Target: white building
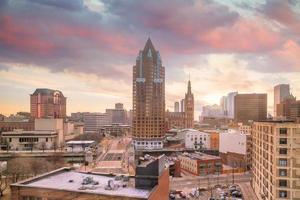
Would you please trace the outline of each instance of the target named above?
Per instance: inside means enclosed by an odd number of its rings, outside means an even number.
[[[83,117],[84,125],[84,131],[87,132],[97,132],[101,126],[110,124],[110,118],[108,114],[104,113],[98,113],[94,112],[96,113],[84,113]]]
[[[64,123],[63,119],[45,119],[39,118],[41,119],[35,119],[35,131],[53,131],[57,132],[58,135],[56,136],[58,137],[57,140],[58,144],[63,144],[65,139],[64,128]]]
[[[201,116],[210,117],[222,117],[224,116],[223,111],[221,106],[215,104],[213,105],[207,105],[202,107],[202,111]]]
[[[241,123],[242,124],[238,124],[238,128],[239,132],[246,134],[251,134],[251,131],[252,129],[250,125],[244,125]]]
[[[9,146],[9,149],[14,150],[25,150],[40,149],[42,150],[51,149],[56,145],[58,144],[58,132],[56,131],[49,130],[29,131],[24,131],[20,129],[16,129],[16,130],[8,132],[3,132],[2,134],[2,138],[6,141]]]
[[[247,151],[247,134],[242,133],[237,130],[231,129],[228,130],[223,132],[220,132],[219,135],[219,152],[224,153],[229,153],[227,152],[235,153],[239,154],[246,155]]]
[[[186,148],[198,149],[202,147],[204,149],[210,149],[210,135],[209,133],[201,132],[197,130],[193,129],[184,129],[178,133],[178,137],[180,138],[184,138],[185,145],[185,149]]]
[[[72,141],[66,142],[66,150],[69,152],[81,152],[90,150],[91,147],[96,144],[96,142],[92,140],[88,141]]]

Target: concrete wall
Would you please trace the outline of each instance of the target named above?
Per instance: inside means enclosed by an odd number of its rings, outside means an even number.
[[[227,132],[221,132],[219,135],[219,151],[222,153],[232,152],[234,153],[246,155],[247,149],[247,141],[246,139],[247,135],[239,132],[240,131],[230,131],[230,130]]]
[[[35,130],[51,130],[58,131],[58,145],[64,143],[64,124],[63,119],[35,119]]]

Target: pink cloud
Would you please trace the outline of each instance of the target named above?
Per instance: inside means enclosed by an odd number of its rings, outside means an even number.
[[[279,33],[273,31],[269,29],[264,25],[256,21],[244,20],[238,20],[233,26],[229,27],[220,27],[206,32],[206,33],[198,35],[198,40],[211,47],[217,50],[229,51],[246,52],[256,52],[261,51],[270,50],[277,47],[281,41]]]
[[[0,34],[0,42],[5,44],[15,49],[23,51],[28,51],[33,53],[42,54],[47,54],[51,52],[54,48],[54,46],[52,43],[42,39],[40,36],[40,31],[33,25],[20,23],[19,21],[10,16],[3,16],[0,20],[1,29]]]

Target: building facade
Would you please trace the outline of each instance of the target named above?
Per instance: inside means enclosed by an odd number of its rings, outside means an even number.
[[[117,123],[120,124],[127,124],[127,114],[125,109],[124,108],[122,103],[116,103],[114,109],[106,109],[106,114],[108,115],[109,119],[109,124]]]
[[[274,116],[276,117],[278,116],[277,111],[277,104],[281,103],[284,99],[290,95],[290,88],[289,84],[279,84],[274,87]]]
[[[30,95],[30,112],[32,117],[35,118],[65,118],[66,116],[66,96],[65,98],[61,91],[49,89],[36,89],[34,93]]]
[[[239,168],[246,170],[250,169],[251,165],[251,153],[252,149],[251,140],[251,135],[232,129],[228,129],[230,130],[224,131],[219,133],[219,150],[223,163],[232,167]]]
[[[165,69],[162,63],[159,51],[156,50],[149,37],[143,50],[140,50],[136,60],[136,63],[133,67],[133,141],[135,148],[144,149],[163,148],[163,139],[165,132]]]
[[[201,153],[184,153],[178,156],[178,157],[180,161],[181,170],[198,176],[204,176],[210,174],[221,174],[222,172],[222,165],[221,158],[219,157]]]
[[[266,120],[267,116],[267,94],[236,94],[234,100],[234,121],[237,122],[248,123],[251,121],[257,121]]]
[[[252,127],[253,153],[253,161],[252,168],[253,178],[251,184],[258,198],[268,200],[299,199],[300,195],[300,124],[294,123],[290,121],[267,121],[265,122],[255,122]]]
[[[277,104],[276,109],[277,118],[280,119],[297,120],[297,118],[300,118],[300,100],[295,100],[297,99],[293,96],[291,95],[287,97],[279,103]]]
[[[185,97],[181,102],[181,112],[174,112],[166,111],[166,130],[168,130],[174,128],[178,128],[182,129],[187,128],[193,128],[194,126],[194,98],[193,94],[191,90],[191,83],[189,79],[188,83],[188,87],[186,95],[185,93]],[[174,109],[176,110],[179,110],[179,106],[178,104],[178,109]],[[176,102],[176,103],[180,104],[177,102]]]
[[[100,128],[104,125],[108,125],[111,124],[110,121],[109,115],[105,113],[84,113],[83,117],[84,127],[84,131],[87,132],[99,132]]]
[[[194,149],[210,149],[210,133],[204,132],[199,131],[194,129],[184,129],[178,133],[178,137],[180,138],[184,138],[185,148]]]

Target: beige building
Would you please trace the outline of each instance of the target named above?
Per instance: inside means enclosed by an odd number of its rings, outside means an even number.
[[[163,66],[159,51],[156,50],[149,37],[144,48],[144,49],[140,51],[136,59],[136,63],[133,67],[133,142],[136,149],[144,149],[163,148],[163,138],[165,134],[165,67]]]
[[[266,122],[255,122],[252,127],[253,152],[252,167],[253,175],[252,186],[256,194],[259,199],[273,200],[294,199],[292,200],[300,199],[300,124],[297,124],[290,121],[270,121]]]

